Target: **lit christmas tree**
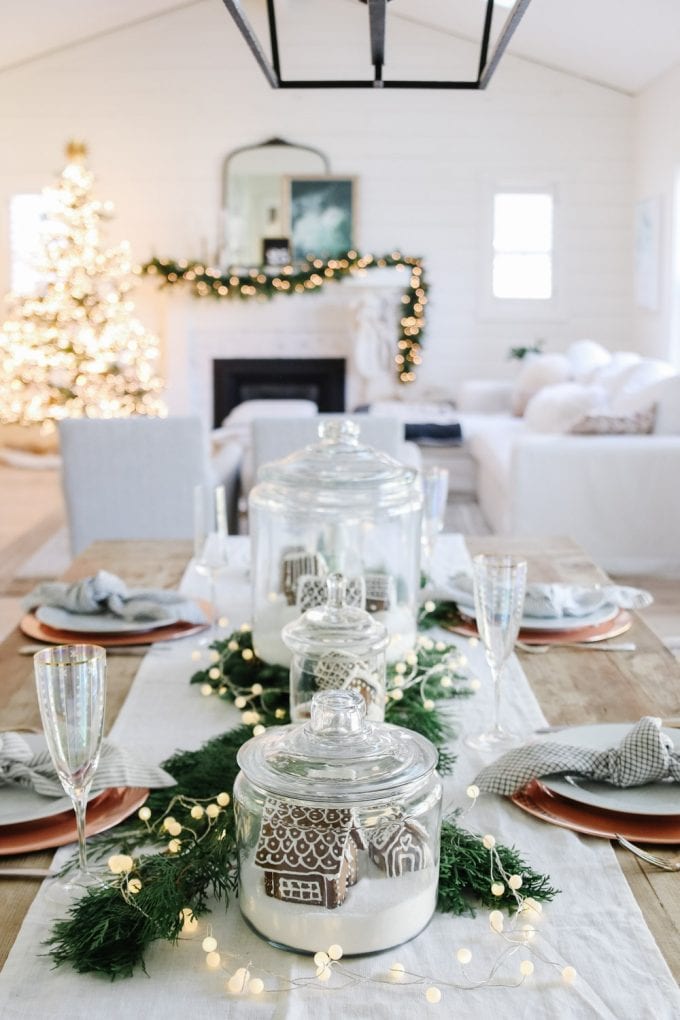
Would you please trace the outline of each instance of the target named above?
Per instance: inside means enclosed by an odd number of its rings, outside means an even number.
[[[0,421],[19,426],[39,426],[43,434],[54,433],[57,420],[69,417],[116,417],[137,414],[156,415],[166,413],[160,397],[162,383],[156,372],[158,341],[134,316],[134,306],[128,297],[136,279],[127,242],[109,248],[102,245],[100,224],[112,216],[113,204],[92,197],[93,177],[85,165],[86,146],[71,142],[66,150],[68,161],[55,187],[45,189],[46,215],[36,267],[44,282],[33,297],[9,296],[9,315],[0,332]]]

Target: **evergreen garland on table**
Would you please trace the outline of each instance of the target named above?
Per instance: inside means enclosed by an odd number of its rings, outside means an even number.
[[[287,722],[287,670],[261,662],[254,654],[248,628],[213,646],[214,664],[191,679],[242,708],[245,723],[208,742],[198,751],[178,751],[162,765],[177,781],[174,787],[152,791],[139,814],[89,842],[95,858],[117,851],[108,861],[113,874],[108,885],[89,890],[53,928],[47,948],[56,965],[70,964],[77,972],[92,972],[112,978],[131,976],[138,965],[143,967],[146,949],[158,939],[176,942],[185,926],[207,912],[209,898],[223,899],[227,906],[238,885],[238,869],[235,828],[231,793],[238,770],[236,755],[241,745],[253,735],[253,712],[258,718],[254,726]],[[461,675],[453,670],[455,648],[421,638],[416,663],[395,665],[390,671],[387,719],[429,735],[439,747],[441,767],[450,770],[455,760],[441,745],[452,729],[431,700],[470,694]],[[458,914],[475,912],[471,900],[511,911],[517,908],[517,896],[506,883],[500,896],[491,893],[490,851],[481,838],[462,829],[452,817],[442,825],[438,910]],[[547,877],[532,870],[514,849],[496,845],[491,854],[502,874],[522,875],[522,892],[538,902],[552,899],[556,894]]]

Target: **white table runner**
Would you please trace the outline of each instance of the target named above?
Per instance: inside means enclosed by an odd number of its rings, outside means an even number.
[[[221,903],[200,924],[199,933],[173,947],[163,942],[153,945],[145,958],[149,977],[139,970],[134,978],[113,983],[91,975],[78,975],[68,967],[53,970],[49,957],[39,955],[58,908],[51,907],[41,890],[31,907],[0,978],[0,1016],[9,1020],[98,1020],[136,1016],[149,1020],[169,1020],[195,1015],[207,1020],[247,1016],[291,1020],[353,1018],[409,1018],[431,1015],[472,1018],[493,1016],[495,1020],[589,1018],[670,1020],[680,1016],[680,993],[644,922],[609,843],[542,823],[500,798],[484,796],[465,819],[467,827],[517,847],[535,869],[546,872],[562,893],[545,907],[536,944],[551,961],[574,966],[579,974],[573,986],[565,986],[558,973],[522,948],[505,962],[495,979],[518,980],[520,960],[532,958],[536,971],[520,988],[484,987],[473,990],[448,989],[445,981],[482,981],[488,976],[503,947],[500,939],[489,931],[485,909],[475,918],[436,915],[427,930],[409,944],[376,956],[345,961],[349,971],[371,981],[357,984],[335,976],[329,984],[253,997],[228,993],[225,981],[244,964],[268,986],[314,975],[311,959],[275,950],[249,931],[234,901],[226,912]],[[238,712],[215,697],[204,697],[187,680],[196,667],[190,656],[196,642],[187,641],[152,651],[144,660],[112,732],[118,742],[142,748],[159,762],[177,749],[191,749],[236,724]],[[517,661],[512,660],[504,694],[503,715],[509,726],[528,733],[546,722]],[[470,648],[464,637],[454,639],[483,683],[478,693],[451,706],[463,730],[483,728],[491,710],[491,687],[481,646]],[[236,627],[248,617],[247,539],[233,539],[232,567],[222,583],[222,606]],[[458,764],[445,783],[448,805],[468,805],[465,789],[484,760],[457,740]],[[423,986],[383,984],[390,965],[397,960],[413,973],[430,976],[443,995],[438,1006],[426,1003]],[[460,536],[444,536],[439,552],[450,569],[464,567],[467,554]],[[211,925],[226,969],[209,971],[200,943]],[[189,570],[181,587],[188,595],[204,594],[203,581]],[[474,956],[465,972],[456,959],[456,949],[468,947]],[[597,683],[596,661],[584,660]]]

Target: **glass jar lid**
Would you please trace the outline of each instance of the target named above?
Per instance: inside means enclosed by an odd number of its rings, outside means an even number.
[[[290,798],[318,802],[357,801],[398,794],[399,789],[423,779],[435,771],[438,758],[437,750],[429,740],[411,730],[385,723],[369,723],[365,717],[365,702],[359,693],[349,690],[331,690],[317,693],[312,697],[311,718],[308,723],[273,727],[242,745],[237,756],[239,766],[248,780],[268,793]]]
[[[387,629],[360,606],[348,606],[346,600],[347,585],[345,577],[339,573],[331,573],[326,581],[328,595],[326,603],[309,609],[298,618],[285,625],[282,631],[282,638],[287,647],[295,654],[322,654],[329,651],[342,651],[358,654],[377,653],[385,649],[389,640]]]
[[[421,501],[419,488],[415,483],[417,473],[386,454],[360,442],[360,425],[348,419],[328,419],[319,424],[319,441],[278,460],[261,466],[258,477],[258,484],[253,490],[253,498],[257,500],[259,486],[285,489],[286,501],[307,506],[312,492],[314,504],[347,506],[353,492],[355,502],[369,502],[373,505],[391,507],[403,504],[418,507]]]

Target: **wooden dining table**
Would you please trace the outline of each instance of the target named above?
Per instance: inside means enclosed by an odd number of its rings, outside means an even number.
[[[637,721],[643,715],[657,716],[680,726],[680,665],[646,624],[636,614],[626,639],[635,643],[635,652],[600,652],[595,656],[583,650],[559,646],[542,655],[518,652],[524,671],[549,723],[554,726]],[[63,578],[73,581],[105,568],[119,575],[131,586],[177,587],[191,554],[191,543],[182,541],[96,542],[75,560]],[[680,977],[680,875],[655,869],[617,846],[618,861],[646,921],[677,982]],[[568,539],[487,537],[467,538],[470,553],[508,551],[528,558],[530,580],[599,583],[607,578],[580,549]],[[0,726],[3,730],[40,729],[31,657],[19,653],[28,640],[18,628],[0,646]],[[4,963],[38,887],[38,879],[0,878],[0,964]],[[107,730],[115,720],[139,665],[139,657],[119,655],[108,658]],[[47,867],[51,859],[51,850],[0,859],[0,871],[5,867]],[[677,848],[652,848],[658,855],[677,856]]]

